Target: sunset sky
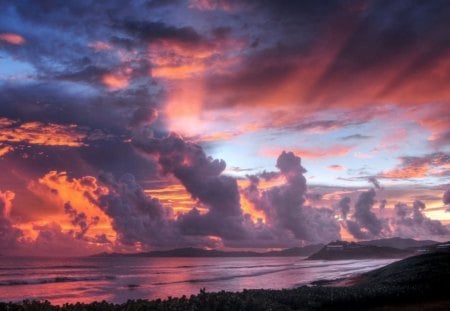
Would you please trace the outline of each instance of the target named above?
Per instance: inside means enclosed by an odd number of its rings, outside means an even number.
[[[105,251],[128,252],[191,246],[224,249],[275,249],[336,240],[363,240],[397,236],[418,239],[450,240],[450,6],[448,1],[268,1],[248,0],[48,1],[0,1],[0,253],[18,255],[83,255]]]

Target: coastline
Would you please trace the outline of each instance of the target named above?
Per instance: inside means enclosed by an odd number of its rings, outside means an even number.
[[[244,290],[240,292],[207,292],[201,289],[199,294],[186,297],[150,300],[133,300],[120,305],[106,302],[95,302],[88,304],[66,304],[62,306],[54,306],[47,302],[0,303],[0,309],[13,310],[133,310],[141,309],[146,310],[292,310],[300,309],[317,310],[448,310],[450,306],[447,289],[450,285],[450,252],[426,254],[407,258],[361,275],[357,275],[318,286],[302,286],[297,288],[277,290],[263,289]]]

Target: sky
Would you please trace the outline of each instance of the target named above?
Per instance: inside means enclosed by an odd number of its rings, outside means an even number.
[[[306,1],[220,0],[60,1],[0,1],[0,197],[0,253],[18,255],[84,255],[102,252],[129,252],[188,247],[227,249],[276,249],[344,239],[352,241],[394,237],[450,241],[450,6],[447,1]]]

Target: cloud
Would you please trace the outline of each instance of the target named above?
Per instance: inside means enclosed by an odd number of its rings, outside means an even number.
[[[380,182],[378,181],[376,177],[372,176],[368,178],[368,181],[374,186],[376,190],[378,190],[382,189]]]
[[[348,197],[344,197],[339,201],[338,206],[339,209],[342,217],[344,220],[347,219],[347,215],[349,214],[350,208],[351,199]]]
[[[379,210],[382,211],[385,209],[388,201],[386,199],[382,199],[380,202],[379,206]]]
[[[372,136],[363,135],[359,134],[352,134],[354,135],[350,135],[340,138],[343,140],[366,140],[372,138]]]
[[[22,256],[32,254],[35,256],[48,256],[48,254],[52,254],[52,256],[61,256],[65,257],[70,256],[86,256],[112,249],[104,247],[109,241],[101,239],[105,236],[100,236],[94,240],[88,240],[82,236],[75,234],[71,231],[67,231],[62,228],[61,225],[55,222],[50,222],[42,225],[36,225],[32,228],[38,233],[36,239],[23,244],[21,248],[15,253]]]
[[[306,181],[303,175],[304,171],[300,163],[300,158],[291,153],[284,152],[278,157],[277,166],[281,174],[286,180],[286,184],[260,191],[257,184],[260,177],[250,177],[251,182],[249,187],[245,189],[246,197],[256,208],[264,212],[266,216],[267,225],[252,222],[249,215],[244,214],[240,202],[240,195],[236,180],[229,176],[221,175],[226,166],[224,161],[215,160],[206,156],[200,146],[187,142],[175,135],[160,139],[137,139],[133,142],[137,148],[156,157],[163,173],[175,176],[198,203],[208,209],[206,213],[202,213],[196,208],[178,217],[177,222],[182,234],[189,236],[215,236],[220,237],[225,245],[241,246],[246,243],[253,246],[274,243],[280,243],[281,232],[287,230],[294,239],[312,242],[332,240],[339,236],[339,225],[334,219],[332,210],[321,208],[316,208],[304,205],[306,192]],[[277,174],[264,173],[260,178],[271,178]],[[321,229],[325,224],[330,229],[325,232]],[[283,243],[289,243],[290,238],[285,238]]]
[[[417,199],[410,208],[406,203],[397,203],[394,208],[395,214],[395,218],[392,220],[394,233],[397,236],[408,238],[425,238],[446,236],[450,235],[450,230],[449,226],[444,225],[439,221],[430,219],[423,214],[423,212],[426,208],[425,204]]]
[[[10,214],[12,206],[12,202],[15,197],[14,193],[9,191],[3,192],[0,191],[0,244],[2,255],[31,256],[29,255],[40,256],[47,256],[51,254],[55,256],[74,256],[87,255],[105,250],[103,244],[106,242],[99,239],[86,239],[83,234],[76,234],[72,231],[63,230],[62,226],[54,222],[50,221],[42,225],[36,224],[32,225],[32,230],[36,233],[36,237],[32,238],[26,236],[25,231],[20,229],[20,225],[17,224],[15,219],[11,218]],[[77,213],[73,209],[69,212],[74,216],[73,220],[82,228],[86,229],[82,223],[84,221],[84,217]]]
[[[50,124],[45,124],[38,122],[29,122],[21,123],[4,118],[1,119],[0,126],[0,142],[7,143],[22,143],[38,145],[55,146],[80,147],[84,145],[83,139],[87,136],[79,130],[77,125],[64,125],[49,123]]]
[[[443,198],[443,203],[447,205],[448,204],[450,204],[450,190],[446,190],[448,191],[445,191]]]
[[[8,190],[4,192],[0,191],[0,246],[2,254],[7,253],[18,248],[20,244],[20,240],[23,238],[22,231],[14,227],[13,223],[10,218],[10,214],[13,200],[16,194]]]
[[[90,221],[84,212],[79,212],[75,209],[74,209],[70,203],[71,202],[66,202],[64,205],[64,209],[65,213],[69,215],[71,219],[71,223],[75,226],[79,227],[79,231],[75,233],[77,238],[83,238],[89,229],[91,225],[96,225],[100,222],[100,217],[98,216],[91,217]]]
[[[256,208],[261,210],[265,213],[267,222],[275,235],[287,231],[296,239],[311,242],[326,242],[339,238],[339,225],[336,221],[332,210],[324,208],[317,208],[305,205],[306,187],[306,180],[303,175],[306,171],[301,165],[301,159],[290,152],[283,151],[277,160],[277,167],[286,181],[284,184],[263,190],[258,189],[259,180],[256,176],[250,177],[251,183],[245,193],[246,197],[254,204]],[[320,229],[327,226],[326,231]]]
[[[97,52],[105,51],[110,50],[113,48],[109,43],[102,41],[96,41],[88,44],[89,47],[93,49]]]
[[[7,145],[1,145],[0,143],[0,158],[9,153],[10,152],[11,152],[15,149],[11,146]]]
[[[176,228],[171,209],[163,207],[157,199],[148,196],[137,182],[132,174],[125,174],[116,182],[112,176],[102,176],[101,181],[108,187],[109,192],[99,197],[97,203],[104,212],[111,218],[113,228],[117,233],[120,242],[126,245],[136,246],[140,243],[148,248],[149,246],[158,247],[170,247],[176,246],[183,241]]]
[[[169,137],[161,139],[136,140],[134,143],[137,148],[149,154],[157,156],[159,164],[164,174],[171,174],[177,178],[191,195],[203,205],[208,208],[208,212],[202,216],[197,209],[193,209],[188,213],[179,217],[179,225],[182,232],[188,235],[211,235],[218,236],[226,240],[237,240],[245,236],[244,219],[239,200],[239,190],[235,179],[221,174],[227,166],[223,160],[214,160],[206,155],[200,146],[187,142],[175,135],[170,135]]]
[[[193,44],[201,42],[203,39],[201,35],[192,27],[178,27],[166,24],[162,22],[154,22],[130,20],[126,20],[121,23],[116,25],[117,28],[121,29],[147,43],[157,40],[164,39],[187,43],[188,44]]]
[[[446,192],[445,190],[442,200],[445,205],[450,205],[450,194],[450,190],[447,190]],[[449,206],[448,210],[450,211],[450,206]]]
[[[26,41],[24,37],[18,34],[10,33],[0,33],[0,41],[1,41],[14,45],[23,45]]]
[[[231,11],[236,3],[231,1],[223,0],[190,0],[189,3],[189,8],[191,8],[203,11],[211,11],[220,9],[226,11]]]
[[[369,190],[361,193],[358,198],[354,206],[354,210],[350,218],[346,222],[345,224],[349,232],[357,239],[370,239],[381,236],[384,234],[387,229],[385,222],[377,217],[375,213],[372,210],[373,207],[376,201],[375,200],[376,193],[374,189]]]
[[[333,157],[343,156],[349,153],[353,148],[348,146],[342,146],[336,145],[331,147],[311,149],[294,149],[294,152],[304,158],[309,158],[313,159]],[[261,151],[262,155],[273,156],[277,155],[281,152],[279,149],[267,148]]]
[[[442,152],[438,152],[434,153],[428,154],[418,157],[409,156],[405,157],[400,157],[401,163],[399,167],[387,172],[380,173],[379,177],[383,178],[398,179],[421,178],[426,176],[435,174],[439,175],[439,172],[434,174],[433,169],[439,169],[446,168],[450,163],[450,155]]]
[[[85,176],[78,178],[70,178],[66,172],[62,172],[50,171],[38,180],[29,183],[28,189],[41,200],[41,208],[44,209],[44,206],[51,210],[45,214],[41,213],[35,216],[29,221],[41,223],[57,222],[64,232],[72,234],[75,238],[89,242],[95,243],[99,236],[105,235],[107,239],[113,242],[116,240],[116,232],[112,229],[111,219],[103,212],[98,203],[100,197],[108,194],[109,190],[106,186],[100,183],[95,177],[89,176]],[[26,210],[26,206],[21,208]]]
[[[341,171],[345,169],[343,166],[335,164],[336,165],[331,165],[327,167],[329,170],[336,171]]]
[[[126,75],[122,75],[121,73],[112,74],[114,73],[110,73],[103,75],[101,80],[103,84],[112,90],[117,90],[125,88],[129,85],[129,79]]]

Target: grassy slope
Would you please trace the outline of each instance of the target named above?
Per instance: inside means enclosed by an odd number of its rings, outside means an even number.
[[[447,291],[450,286],[450,253],[435,253],[408,258],[365,274],[355,286],[339,288],[333,287],[303,287],[286,290],[248,290],[238,293],[223,292],[215,293],[208,293],[201,291],[197,296],[150,301],[131,301],[122,305],[115,305],[104,302],[86,305],[82,304],[68,305],[62,307],[63,310],[364,310],[368,309],[377,310],[391,310],[395,308],[399,310],[418,310],[416,306],[421,306],[423,310],[445,310],[450,304],[450,298]],[[59,310],[59,308],[45,303],[29,302],[21,305],[13,304],[0,304],[0,310]]]

